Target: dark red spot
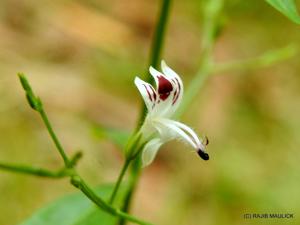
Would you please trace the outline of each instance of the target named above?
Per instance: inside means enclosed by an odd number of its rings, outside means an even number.
[[[170,93],[173,89],[172,83],[163,76],[158,76],[158,92],[161,100],[163,100],[163,101],[167,99],[170,94]]]

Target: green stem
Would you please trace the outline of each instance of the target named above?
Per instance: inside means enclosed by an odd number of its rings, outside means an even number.
[[[133,162],[131,166],[131,173],[130,173],[128,189],[124,199],[123,208],[122,206],[122,211],[127,212],[129,211],[132,199],[134,193],[141,174],[141,159],[140,154]],[[126,222],[126,220],[122,219],[119,221],[119,225],[124,225]]]
[[[140,130],[133,134],[129,139],[126,146],[125,150],[125,154],[126,158],[122,168],[119,175],[113,191],[109,201],[110,204],[113,204],[113,202],[117,195],[117,193],[127,170],[132,161],[137,157],[147,141],[143,142],[145,143],[140,143],[142,136]]]
[[[159,64],[160,59],[165,36],[167,23],[170,10],[169,11],[170,8],[171,0],[163,0],[162,3],[159,19],[156,26],[152,44],[151,49],[150,61],[150,65],[151,65],[156,68],[160,65]],[[149,76],[149,79],[153,78]]]
[[[167,23],[170,11],[170,8],[172,0],[162,0],[161,3],[161,8],[158,19],[156,25],[153,38],[152,41],[149,64],[155,68],[157,68],[159,64],[159,62],[161,58],[161,54],[163,46],[165,34],[166,33]],[[147,110],[145,105],[143,104],[140,116],[137,125],[137,129],[141,126],[145,118],[145,117]],[[153,81],[152,77],[149,73],[147,68],[146,73],[147,75],[146,80],[152,83]]]
[[[73,186],[74,186],[80,190],[92,201],[101,209],[111,214],[112,215],[119,217],[125,220],[129,221],[142,225],[152,225],[149,223],[141,220],[137,218],[119,210],[114,208],[110,205],[105,202],[104,200],[97,196],[93,190],[85,183],[83,179],[82,179],[77,175],[76,175],[71,178],[71,182]]]
[[[68,169],[64,168],[60,170],[56,171],[52,171],[45,169],[32,167],[28,166],[20,165],[11,165],[3,163],[0,163],[0,168],[1,170],[5,170],[11,172],[19,173],[24,174],[33,175],[41,177],[56,178],[62,178],[68,176],[70,176],[70,172]]]
[[[71,164],[70,161],[67,156],[55,133],[50,123],[46,113],[43,108],[39,111],[39,112],[46,127],[54,143],[60,154],[63,159],[64,163],[66,167],[70,167]]]
[[[110,198],[109,203],[110,204],[112,205],[114,201],[118,191],[121,183],[127,170],[129,165],[130,165],[131,160],[130,159],[126,159],[124,163],[120,173],[117,180],[116,184],[113,190],[112,194]]]
[[[191,82],[185,93],[185,95],[179,109],[177,111],[175,117],[180,117],[184,113],[194,100],[205,80],[206,81],[212,70],[213,60],[213,48],[217,37],[218,25],[218,18],[222,8],[223,4],[223,0],[209,0],[206,4],[204,11],[204,26],[202,45],[203,50],[201,63],[200,68],[195,77]]]
[[[66,154],[62,146],[53,129],[45,111],[44,112],[42,101],[37,97],[34,94],[29,83],[23,74],[20,74],[19,77],[26,94],[27,99],[31,107],[35,110],[39,112],[48,131],[53,141],[64,161],[65,165],[65,169],[69,171],[68,175],[71,177],[71,181],[72,185],[79,189],[93,202],[101,209],[108,213],[121,218],[138,224],[145,225],[150,225],[150,224],[119,210],[114,208],[99,197],[92,190],[78,174],[74,167],[76,163],[81,156],[81,153],[76,153],[73,158],[69,159]],[[3,165],[2,164],[2,168],[6,169],[11,171],[24,173],[34,175],[51,175],[51,173],[45,171],[39,172],[42,171],[32,169],[32,168]]]
[[[154,35],[153,37],[149,62],[151,66],[157,68],[160,60],[167,25],[168,17],[170,12],[170,8],[172,0],[162,0],[161,4],[161,8],[155,29]],[[133,161],[131,168],[130,178],[130,182],[129,187],[124,196],[125,202],[123,207],[123,211],[129,212],[130,205],[137,183],[138,183],[141,167],[136,165],[140,165],[140,158],[138,155]],[[147,112],[146,106],[143,104],[140,116],[138,120],[136,130],[139,130],[143,123]],[[146,80],[152,83],[153,80],[149,73],[147,67],[147,72],[148,76]],[[127,220],[121,219],[118,224],[125,224]]]
[[[213,73],[227,72],[235,70],[256,69],[258,68],[270,66],[282,61],[283,61],[296,55],[297,51],[298,51],[297,46],[293,45],[288,45],[286,47],[274,50],[269,51],[257,57],[229,62],[214,65],[213,69]]]

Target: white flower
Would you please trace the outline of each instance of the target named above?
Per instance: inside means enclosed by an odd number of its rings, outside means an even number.
[[[179,139],[192,146],[201,158],[205,160],[209,159],[208,155],[205,151],[205,147],[208,143],[207,139],[203,142],[190,127],[177,121],[170,119],[180,104],[183,94],[183,85],[181,80],[177,73],[167,66],[163,60],[161,63],[162,73],[151,67],[149,70],[154,79],[156,84],[156,89],[150,84],[137,77],[135,79],[135,83],[142,96],[148,110],[145,120],[141,128],[141,131],[145,140],[152,138],[144,147],[142,154],[142,158],[143,166],[149,165],[153,160],[161,145],[168,141],[175,139]]]

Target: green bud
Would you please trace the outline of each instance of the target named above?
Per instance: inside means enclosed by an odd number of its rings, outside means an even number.
[[[71,167],[71,168],[75,166],[80,159],[82,158],[83,154],[82,152],[76,152],[74,156],[71,158],[69,167]]]
[[[32,93],[32,90],[24,74],[20,73],[18,73],[19,78],[22,86],[23,88],[26,92],[27,94],[28,92]]]
[[[40,99],[34,95],[34,94],[29,83],[24,75],[25,74],[19,73],[18,75],[22,86],[24,90],[26,93],[26,97],[29,104],[31,108],[37,111],[41,111],[42,109],[42,103]]]

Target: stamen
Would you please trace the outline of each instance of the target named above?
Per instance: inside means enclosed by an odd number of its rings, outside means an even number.
[[[197,151],[198,155],[204,160],[209,160],[209,155],[205,152],[199,148]]]
[[[207,136],[205,136],[204,140],[204,144],[206,147],[209,143],[209,138],[208,140]]]

